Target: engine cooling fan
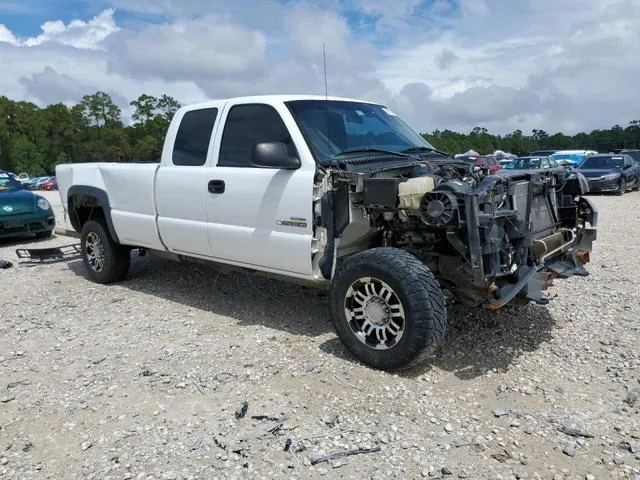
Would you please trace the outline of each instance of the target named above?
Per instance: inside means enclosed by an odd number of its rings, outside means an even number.
[[[447,191],[441,191],[437,192],[429,192],[425,194],[422,200],[420,209],[421,213],[421,220],[427,225],[433,227],[443,227],[451,224],[455,218],[457,210],[457,199],[454,194]]]

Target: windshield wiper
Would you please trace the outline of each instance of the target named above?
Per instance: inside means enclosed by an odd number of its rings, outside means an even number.
[[[401,151],[401,153],[406,153],[427,152],[432,152],[440,154],[445,156],[450,157],[450,154],[440,151],[436,149],[423,146],[415,146]]]
[[[403,157],[408,158],[419,161],[420,159],[416,157],[409,154],[409,152],[401,152],[389,150],[374,148],[363,148],[359,149],[348,150],[342,151],[334,155],[334,157],[339,157],[345,155],[351,154],[368,153],[376,153],[385,154]]]

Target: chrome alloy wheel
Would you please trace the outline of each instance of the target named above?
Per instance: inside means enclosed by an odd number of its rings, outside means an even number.
[[[96,272],[101,272],[104,267],[104,262],[105,258],[104,247],[99,235],[94,232],[87,233],[85,244],[85,253],[90,267]]]
[[[350,327],[356,338],[369,347],[378,350],[386,350],[395,346],[404,334],[406,325],[404,309],[398,296],[390,286],[381,280],[371,277],[362,277],[352,283],[347,291],[344,302],[345,316]]]

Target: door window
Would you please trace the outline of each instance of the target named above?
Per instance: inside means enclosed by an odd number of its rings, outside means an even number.
[[[227,167],[250,167],[250,160],[252,149],[255,144],[266,142],[281,142],[286,145],[290,156],[298,156],[295,147],[288,131],[281,117],[273,106],[262,104],[245,104],[232,106],[226,120],[222,137],[219,157],[217,165]]]
[[[186,112],[181,121],[174,144],[172,159],[174,165],[187,166],[201,166],[205,164],[209,145],[218,110],[217,108],[205,108]]]

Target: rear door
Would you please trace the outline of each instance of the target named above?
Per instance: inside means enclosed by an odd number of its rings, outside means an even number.
[[[208,191],[208,180],[211,175],[211,160],[208,154],[219,113],[218,107],[187,110],[180,119],[177,131],[169,132],[167,144],[173,146],[172,150],[163,152],[163,164],[158,170],[155,181],[155,197],[158,219],[158,228],[161,239],[168,250],[177,253],[208,257],[212,256],[208,236],[206,206]]]
[[[286,274],[306,277],[312,274],[311,264],[313,229],[312,223],[314,162],[307,154],[306,145],[294,121],[282,104],[238,103],[225,109],[214,148],[215,169],[204,181],[213,183],[212,191],[208,192],[206,201],[209,224],[209,240],[214,256],[222,261]],[[288,170],[251,167],[249,163],[253,145],[263,142],[284,142],[290,154],[301,158],[301,167],[296,170]]]

